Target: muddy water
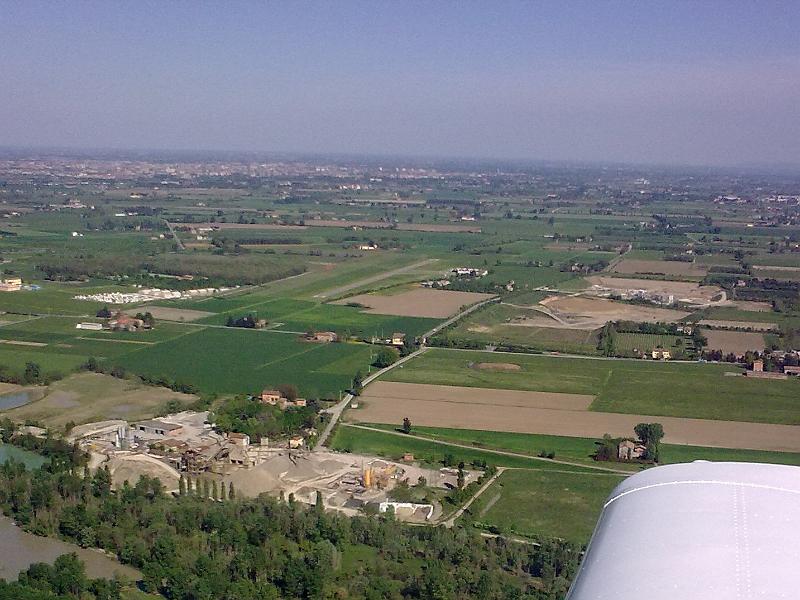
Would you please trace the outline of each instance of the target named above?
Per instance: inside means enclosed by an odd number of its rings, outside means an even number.
[[[41,396],[40,392],[32,390],[21,390],[0,395],[0,410],[6,410],[19,407],[25,405]]]
[[[116,572],[119,576],[134,580],[140,579],[140,573],[131,567],[122,565],[112,558],[93,550],[85,549],[56,539],[36,536],[23,531],[6,517],[0,517],[0,577],[9,580],[16,580],[18,573],[37,561],[51,563],[61,554],[76,552],[85,565],[88,576],[94,578],[102,577],[111,578]]]
[[[42,456],[33,452],[7,444],[0,443],[0,464],[4,463],[8,460],[12,460],[24,463],[28,469],[35,469],[48,461]]]

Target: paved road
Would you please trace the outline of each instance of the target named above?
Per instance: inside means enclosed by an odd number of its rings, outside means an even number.
[[[343,411],[349,404],[353,398],[352,394],[347,394],[340,402],[325,411],[332,416],[317,441],[314,450],[321,449],[327,441],[334,427],[340,418]],[[421,336],[423,341],[446,327],[490,302],[496,302],[500,298],[492,298],[476,304],[468,308],[433,328]],[[418,350],[400,359],[391,365],[370,375],[362,381],[364,387],[385,373],[403,364],[427,351],[428,347],[423,343]],[[422,263],[405,268],[412,268]]]
[[[314,450],[322,449],[337,422],[340,418],[343,411],[349,404],[354,396],[348,392],[341,401],[334,406],[324,411],[332,416],[317,441]],[[424,353],[429,348],[422,346],[416,351],[406,356],[401,358],[393,364],[370,375],[365,378],[361,384],[365,386],[385,373]]]
[[[185,246],[175,231],[172,224],[168,220],[164,219],[164,221],[168,227],[169,230],[176,242],[180,250],[185,250]]]
[[[433,328],[422,336],[422,339],[426,341],[430,337],[471,313],[488,304],[500,301],[500,297],[494,297],[473,305],[461,312]]]
[[[336,296],[344,292],[386,279],[396,275],[402,274],[415,269],[437,261],[439,259],[428,259],[409,265],[381,273],[364,279],[317,294],[313,297],[323,299],[328,298],[332,296]]]

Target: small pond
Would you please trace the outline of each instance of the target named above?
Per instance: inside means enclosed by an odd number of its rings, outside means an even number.
[[[38,390],[20,390],[3,394],[0,395],[0,411],[7,410],[19,407],[29,403],[37,399],[42,395]]]

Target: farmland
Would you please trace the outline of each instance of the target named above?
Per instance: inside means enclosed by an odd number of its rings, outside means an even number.
[[[725,354],[730,353],[739,354],[743,354],[749,351],[762,351],[766,345],[764,337],[761,333],[756,333],[736,331],[729,331],[710,329],[703,332],[709,348],[721,350]]]
[[[348,297],[338,302],[340,304],[359,304],[365,307],[364,312],[372,314],[397,315],[410,317],[447,318],[457,313],[462,308],[491,298],[491,294],[486,294],[417,288],[389,295],[377,294],[366,294]]]
[[[492,449],[513,452],[532,456],[552,452],[556,458],[580,464],[597,465],[592,456],[596,450],[597,437],[574,437],[508,432],[432,427],[416,425],[412,428],[414,436],[467,445],[477,449]],[[669,464],[701,460],[760,462],[794,465],[800,466],[800,453],[763,451],[732,448],[722,448],[702,446],[678,445],[663,443],[660,450],[660,464]],[[635,470],[642,469],[641,465],[619,463],[614,467]],[[370,424],[370,427],[396,431],[397,425]]]
[[[672,363],[661,363],[638,360],[603,360],[562,357],[514,355],[434,349],[424,355],[424,360],[417,359],[388,374],[387,380],[403,382],[566,393],[587,394],[597,397],[590,407],[595,411],[797,425],[800,421],[796,406],[798,381],[756,381],[726,375],[734,367],[723,365]],[[510,362],[519,364],[521,369],[512,373],[472,369],[470,365],[476,362]],[[752,403],[757,396],[759,403]]]
[[[356,408],[347,408],[327,444],[335,450],[400,459],[407,453],[426,466],[486,464],[509,467],[457,523],[512,535],[565,538],[585,543],[605,495],[625,473],[647,468],[641,464],[597,463],[591,457],[600,435],[631,436],[638,421],[663,423],[661,462],[732,460],[800,464],[800,382],[744,378],[748,364],[650,361],[653,348],[670,350],[672,358],[714,360],[708,350],[771,350],[774,369],[800,344],[800,311],[795,287],[800,260],[795,203],[766,199],[760,190],[795,186],[791,181],[767,182],[713,175],[687,177],[600,169],[497,169],[462,172],[447,164],[399,171],[363,164],[259,163],[220,179],[207,172],[227,172],[227,164],[176,182],[160,173],[168,160],[131,180],[84,179],[72,174],[59,181],[48,168],[39,180],[26,175],[33,166],[23,163],[2,179],[0,254],[7,277],[22,277],[24,288],[0,295],[0,363],[6,380],[18,381],[33,363],[42,372],[24,385],[43,397],[4,414],[60,430],[69,422],[117,417],[131,419],[158,413],[169,400],[216,409],[238,396],[285,383],[295,384],[303,397],[338,399],[359,371],[366,376],[390,334],[404,332],[409,345],[467,305],[496,298],[427,340],[430,348],[364,387]],[[140,291],[144,286],[177,291],[225,287],[225,291],[202,297],[109,306],[133,314],[150,311],[156,322],[152,331],[76,330],[80,322],[102,323],[102,302],[75,300],[76,295]],[[313,343],[304,334],[332,331],[339,343]],[[137,377],[197,393],[183,396],[164,387],[145,386]],[[740,188],[743,202],[708,201]],[[109,375],[80,372],[89,358]],[[396,432],[406,416],[413,424],[411,436]],[[708,347],[686,331],[687,326],[708,336]],[[453,277],[454,267],[474,269],[473,275]],[[246,316],[257,327],[233,327]],[[191,173],[195,166],[183,165],[173,171]],[[93,172],[89,160],[79,170]]]
[[[623,274],[655,274],[668,276],[691,277],[702,277],[706,275],[708,271],[707,267],[689,262],[640,260],[626,258],[615,265],[611,272]]]
[[[673,358],[680,358],[684,351],[687,343],[684,336],[654,334],[632,333],[619,333],[615,339],[614,346],[617,354],[621,356],[629,356],[636,357],[650,354],[654,349],[659,348],[669,350]]]
[[[470,520],[485,527],[511,535],[534,536],[558,536],[583,545],[588,542],[604,502],[615,486],[622,481],[622,476],[606,473],[578,474],[532,470],[506,470],[497,480],[470,508]]]
[[[513,392],[497,389],[424,386],[413,384],[380,382],[369,386],[362,397],[363,405],[348,414],[348,418],[366,422],[401,423],[406,417],[423,426],[489,430],[577,437],[598,437],[606,433],[616,437],[627,437],[638,423],[658,421],[664,425],[666,443],[763,450],[800,452],[800,427],[793,425],[753,423],[724,420],[695,419],[649,414],[624,414],[586,409],[592,397],[579,395],[536,392]]]
[[[150,348],[134,350],[124,356],[124,362],[131,371],[155,377],[165,376],[176,380],[193,382],[200,391],[211,393],[237,393],[245,391],[257,392],[266,386],[282,383],[295,383],[304,396],[333,398],[338,396],[338,392],[348,387],[353,374],[360,369],[365,371],[370,358],[370,347],[359,344],[318,344],[300,341],[294,335],[263,331],[208,329],[199,330]]]

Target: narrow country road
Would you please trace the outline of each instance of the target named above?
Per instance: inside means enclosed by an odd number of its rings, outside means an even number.
[[[475,500],[483,494],[507,468],[505,467],[497,467],[496,473],[478,489],[474,495],[462,506],[447,519],[441,523],[448,528],[453,527],[457,519],[473,504]]]
[[[172,224],[168,220],[164,219],[164,221],[168,227],[169,230],[176,242],[180,250],[185,250],[185,246],[175,231]]]
[[[332,407],[324,411],[332,416],[320,435],[314,448],[314,450],[322,449],[327,440],[341,416],[343,411],[354,397],[351,393],[347,393],[341,401]],[[383,374],[397,367],[427,351],[427,347],[422,346],[416,351],[400,359],[391,365],[372,374],[365,378],[361,384],[365,386]]]
[[[400,359],[391,365],[370,375],[363,380],[362,385],[365,386],[387,372],[426,352],[429,348],[424,344],[428,338],[460,319],[490,302],[496,302],[499,298],[492,298],[471,306],[433,328],[421,336],[422,343],[418,350]],[[330,435],[345,409],[353,398],[353,394],[346,394],[342,400],[334,406],[324,411],[332,416],[317,441],[314,450],[321,449],[327,441]]]

